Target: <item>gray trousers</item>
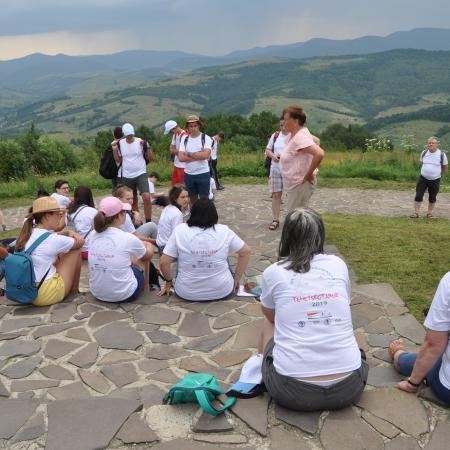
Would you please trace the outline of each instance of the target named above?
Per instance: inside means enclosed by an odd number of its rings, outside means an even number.
[[[338,382],[330,386],[325,387],[301,381],[291,377],[282,375],[277,372],[273,364],[273,354],[274,342],[273,338],[267,344],[264,353],[262,368],[263,381],[269,393],[276,403],[289,409],[300,411],[334,410],[343,408],[358,400],[364,390],[366,383],[369,369],[366,361],[362,359],[360,368],[352,372],[349,376]]]

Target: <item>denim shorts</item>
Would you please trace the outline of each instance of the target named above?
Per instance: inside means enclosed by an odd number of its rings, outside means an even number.
[[[121,301],[124,302],[130,302],[136,300],[142,291],[144,287],[144,275],[143,271],[140,267],[132,265],[132,269],[135,277],[137,281],[137,285],[136,289],[132,295],[126,299]]]
[[[185,185],[188,191],[189,197],[193,197],[198,196],[208,198],[210,190],[210,171],[204,173],[195,175],[191,175],[184,172],[184,179]]]

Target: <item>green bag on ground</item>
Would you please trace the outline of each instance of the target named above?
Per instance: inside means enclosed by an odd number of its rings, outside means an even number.
[[[163,397],[163,404],[195,403],[199,403],[202,409],[206,412],[214,416],[221,414],[235,403],[236,397],[229,397],[227,401],[221,408],[217,409],[210,403],[215,400],[218,395],[224,394],[223,390],[219,386],[215,377],[208,374],[199,374],[196,373],[188,375],[182,380],[171,387],[168,393]]]

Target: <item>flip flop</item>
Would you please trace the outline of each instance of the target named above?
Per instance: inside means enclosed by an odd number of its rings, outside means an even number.
[[[275,220],[275,218],[269,226],[269,230],[276,230],[279,226],[279,220]]]
[[[419,218],[419,214],[418,213],[414,213],[409,216],[411,218]]]

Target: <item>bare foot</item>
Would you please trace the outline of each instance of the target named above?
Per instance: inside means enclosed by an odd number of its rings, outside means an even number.
[[[399,370],[398,363],[398,358],[400,354],[405,352],[405,347],[401,339],[398,339],[391,342],[388,350],[390,355],[392,359],[394,368],[398,371]]]

